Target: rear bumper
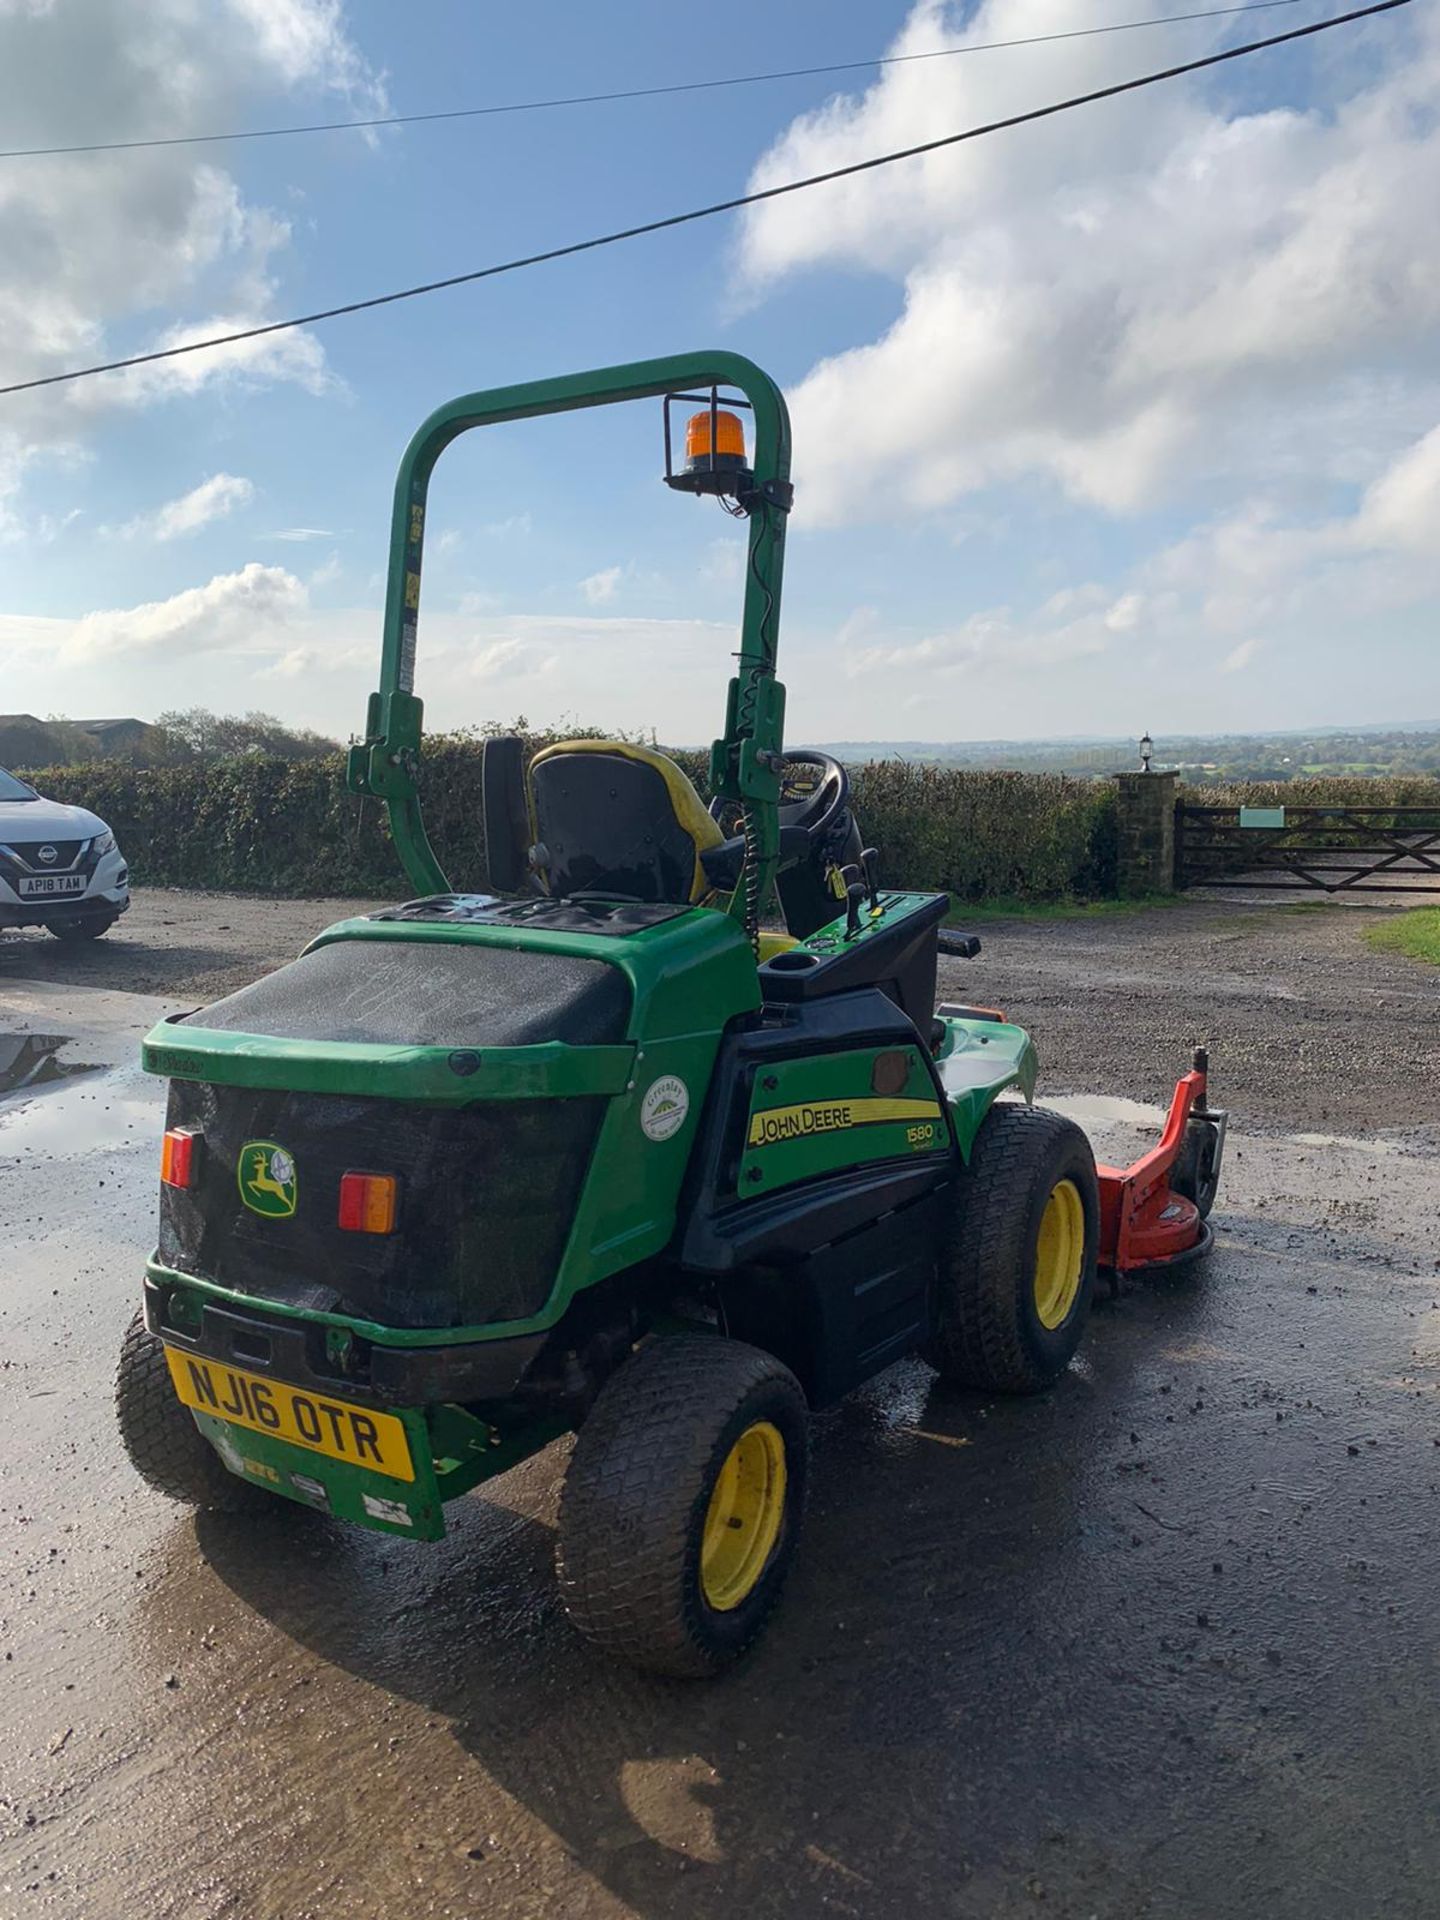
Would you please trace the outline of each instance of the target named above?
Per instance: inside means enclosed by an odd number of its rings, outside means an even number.
[[[563,1416],[505,1408],[493,1415],[449,1397],[448,1387],[474,1384],[477,1342],[412,1354],[351,1338],[342,1362],[329,1350],[338,1329],[207,1298],[182,1276],[157,1278],[152,1268],[144,1284],[145,1325],[167,1348],[177,1395],[231,1473],[267,1491],[372,1530],[419,1540],[437,1540],[445,1534],[444,1504],[533,1454],[572,1424]],[[492,1383],[513,1382],[542,1336],[493,1342]],[[174,1310],[184,1289],[191,1324],[180,1326]],[[418,1389],[407,1402],[389,1397],[397,1382]],[[383,1362],[389,1357],[402,1364],[388,1378]]]
[[[248,1301],[220,1299],[196,1288],[189,1277],[151,1261],[147,1269],[143,1298],[146,1327],[170,1346],[233,1366],[270,1373],[293,1385],[387,1408],[501,1402],[512,1394],[548,1336],[544,1332],[487,1340],[435,1345],[391,1345],[357,1334],[345,1342],[342,1359],[326,1322],[273,1311]],[[170,1311],[175,1291],[183,1290],[189,1303],[199,1303],[199,1325]]]

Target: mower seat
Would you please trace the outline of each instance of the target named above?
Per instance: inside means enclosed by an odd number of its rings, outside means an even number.
[[[647,903],[693,904],[712,890],[702,864],[702,854],[721,845],[724,838],[681,768],[665,754],[645,746],[591,739],[560,742],[542,750],[530,764],[529,783],[542,881],[550,895],[605,894]]]

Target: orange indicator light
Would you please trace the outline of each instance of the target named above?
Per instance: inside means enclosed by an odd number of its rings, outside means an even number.
[[[393,1231],[398,1209],[398,1182],[395,1176],[351,1171],[344,1174],[341,1178],[338,1223],[342,1229],[384,1235]]]
[[[190,1189],[195,1183],[198,1170],[198,1156],[197,1149],[200,1136],[194,1129],[171,1129],[164,1134],[162,1142],[161,1179],[163,1183],[178,1189]]]

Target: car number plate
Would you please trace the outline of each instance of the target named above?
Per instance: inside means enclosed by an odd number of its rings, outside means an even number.
[[[18,895],[23,898],[46,897],[71,897],[83,895],[88,885],[88,876],[81,874],[23,876],[18,879]]]
[[[172,1379],[180,1400],[193,1410],[301,1447],[333,1459],[409,1482],[416,1477],[403,1422],[393,1415],[355,1405],[166,1347],[166,1355]]]

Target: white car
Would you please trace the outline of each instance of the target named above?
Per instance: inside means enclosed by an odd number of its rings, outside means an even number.
[[[93,812],[45,799],[19,779],[0,768],[0,929],[41,924],[61,940],[91,940],[103,935],[129,906],[128,870],[112,832]]]

